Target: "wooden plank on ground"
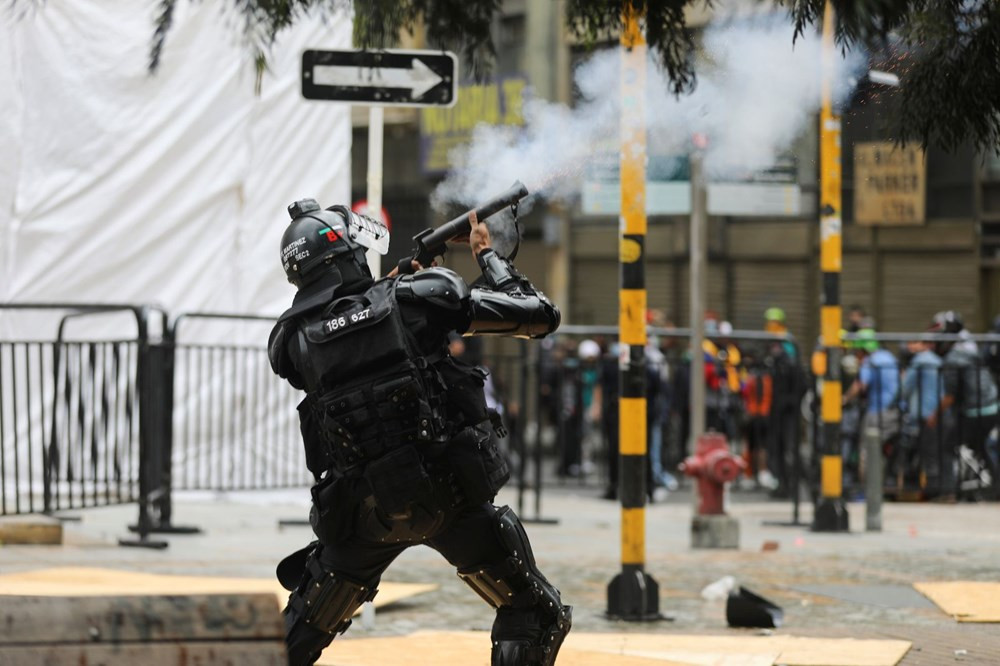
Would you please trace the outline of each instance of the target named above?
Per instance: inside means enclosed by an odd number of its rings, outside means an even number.
[[[236,595],[61,597],[34,597],[0,596],[0,645],[151,642],[176,640],[195,641],[282,639],[284,632],[282,619],[275,597],[269,594],[240,594]]]
[[[914,587],[937,605],[941,610],[955,618],[958,622],[994,623],[1000,622],[1000,582],[952,581],[947,582],[915,582]]]
[[[0,595],[46,596],[153,595],[267,593],[274,594],[282,608],[287,602],[289,593],[273,578],[247,578],[153,574],[133,571],[86,567],[59,567],[0,575]],[[406,598],[437,589],[437,584],[397,583],[382,581],[374,604],[378,609]]]
[[[438,666],[489,666],[491,646],[489,634],[482,632],[441,632],[425,631],[406,636],[375,638],[344,638],[335,640],[317,662],[317,666],[405,666],[431,664]],[[613,656],[602,652],[579,650],[564,646],[559,654],[558,663],[576,666],[690,666],[686,663],[622,655]]]
[[[795,666],[896,666],[911,646],[907,640],[860,640],[849,638],[810,638],[781,635],[764,636],[746,635],[684,635],[656,633],[571,633],[567,638],[560,655],[559,663],[610,666],[642,665],[659,666],[674,664],[718,666],[768,666],[776,663]],[[402,666],[417,663],[432,663],[438,666],[486,666],[489,662],[490,640],[487,632],[448,632],[420,631],[409,636],[378,639],[345,638],[335,641],[318,663],[328,666]]]
[[[602,651],[614,654],[631,654],[652,657],[659,657],[698,664],[697,655],[733,656],[746,657],[750,656],[771,658],[773,662],[793,666],[895,666],[905,655],[910,646],[909,641],[810,638],[785,635],[757,636],[753,635],[728,635],[622,634],[571,634],[567,639],[567,644],[582,649]]]
[[[0,545],[58,545],[63,543],[63,529],[61,521],[53,517],[34,514],[0,517]]]
[[[264,641],[183,643],[165,644],[78,645],[4,647],[0,661],[5,666],[79,666],[83,664],[90,666],[212,666],[286,666],[288,662],[283,641]]]

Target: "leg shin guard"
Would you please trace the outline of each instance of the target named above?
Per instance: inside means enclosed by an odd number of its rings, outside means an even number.
[[[497,563],[459,570],[458,575],[486,601],[497,610],[497,618],[493,628],[493,666],[552,666],[559,649],[571,626],[571,608],[562,604],[559,590],[550,584],[537,568],[526,533],[518,518],[509,507],[501,507],[495,515],[496,533],[506,558]]]
[[[351,617],[362,604],[373,599],[377,591],[377,580],[369,584],[359,583],[348,579],[334,572],[323,570],[315,556],[311,556],[307,566],[308,575],[291,595],[285,612],[286,628],[286,640],[291,664],[295,666],[313,663],[335,635],[343,633],[351,625]]]

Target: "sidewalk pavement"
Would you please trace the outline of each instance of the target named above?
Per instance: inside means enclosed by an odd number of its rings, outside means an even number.
[[[574,606],[574,628],[581,631],[727,633],[724,601],[705,601],[700,594],[703,587],[725,576],[785,608],[784,632],[863,637],[881,629],[910,628],[917,633],[968,636],[997,632],[991,624],[957,628],[957,622],[911,589],[914,582],[959,580],[997,581],[1000,550],[1000,507],[996,504],[884,504],[882,532],[864,533],[864,504],[849,504],[852,532],[836,534],[811,533],[807,527],[771,526],[764,521],[789,521],[791,502],[773,502],[751,493],[732,493],[729,512],[741,522],[741,548],[725,552],[690,549],[691,496],[682,491],[646,509],[646,569],[660,584],[660,609],[672,622],[630,624],[605,618],[607,584],[620,571],[619,504],[600,499],[597,488],[563,486],[547,489],[542,498],[542,517],[557,519],[558,524],[534,524],[534,497],[528,492],[523,515],[540,569],[562,592],[564,600]],[[307,518],[309,493],[303,489],[271,492],[184,492],[175,494],[174,524],[200,526],[201,535],[165,535],[170,544],[166,550],[123,548],[116,544],[136,517],[135,505],[69,512],[83,520],[66,523],[64,546],[0,546],[0,572],[7,573],[59,566],[87,566],[202,576],[271,577],[280,558],[312,540],[309,527],[279,527],[278,520]],[[442,557],[427,547],[415,547],[405,552],[388,570],[385,580],[437,584],[438,589],[379,611],[373,627],[354,627],[347,636],[391,636],[423,630],[489,630],[494,613],[460,581]],[[517,507],[516,491],[504,489],[496,502]],[[801,521],[808,526],[812,506],[803,503]]]

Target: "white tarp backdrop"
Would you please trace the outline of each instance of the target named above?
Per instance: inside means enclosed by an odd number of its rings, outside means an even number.
[[[277,245],[287,220],[286,205],[308,195],[327,205],[349,201],[351,128],[348,106],[303,100],[299,84],[301,52],[308,48],[350,48],[352,22],[347,14],[303,20],[281,35],[272,52],[260,96],[254,94],[254,66],[236,28],[239,19],[216,3],[180,2],[164,51],[160,71],[151,77],[146,70],[156,2],[105,3],[92,1],[21,3],[0,13],[0,302],[65,301],[156,303],[173,313],[201,310],[276,314],[289,304],[293,291],[280,270]]]
[[[240,19],[215,2],[180,2],[157,75],[146,73],[156,2],[78,2],[20,3],[0,9],[0,302],[136,303],[162,306],[172,315],[198,311],[275,315],[287,307],[294,292],[279,267],[279,239],[287,223],[286,205],[307,195],[327,204],[349,201],[351,130],[348,106],[303,100],[300,91],[300,54],[307,48],[350,48],[352,27],[349,14],[305,18],[281,35],[271,52],[260,95],[255,93],[255,67],[237,29]],[[0,505],[0,514],[34,509],[25,499],[41,501],[44,447],[57,493],[117,497],[123,487],[134,492],[137,460],[136,347],[127,343],[58,346],[41,346],[8,340],[53,340],[62,312],[8,313],[0,308]],[[216,320],[207,342],[251,345],[224,358],[204,349],[179,351],[173,418],[175,432],[174,469],[187,487],[261,485],[276,468],[291,470],[284,484],[307,481],[290,388],[272,375],[263,354],[269,323],[239,324]],[[99,340],[135,338],[135,317],[123,314],[72,320],[77,334],[82,328]],[[199,320],[188,320],[180,339],[191,339]]]

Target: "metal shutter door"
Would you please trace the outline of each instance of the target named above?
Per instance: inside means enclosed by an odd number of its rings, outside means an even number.
[[[978,315],[979,264],[972,253],[936,254],[897,254],[883,254],[881,269],[883,283],[881,320],[875,323],[882,331],[925,331],[934,313],[941,310],[956,310],[961,314],[967,325],[974,326]]]

